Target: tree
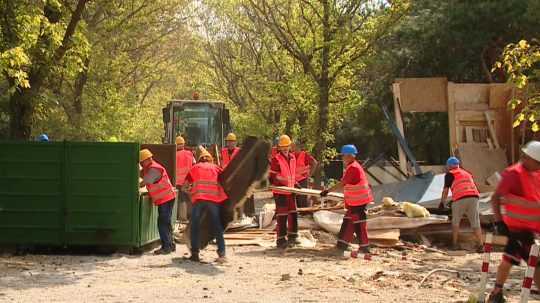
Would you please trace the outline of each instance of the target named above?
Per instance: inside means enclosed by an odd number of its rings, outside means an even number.
[[[408,3],[404,1],[381,2],[377,3],[373,1],[343,1],[339,2],[326,0],[316,1],[283,1],[249,0],[244,2],[243,8],[254,24],[258,27],[267,28],[278,42],[303,68],[303,72],[308,75],[317,86],[318,112],[316,132],[319,136],[315,143],[314,153],[316,157],[323,158],[327,142],[332,141],[332,133],[329,129],[330,102],[332,90],[338,80],[354,64],[371,51],[374,43],[386,35],[402,16]]]
[[[530,129],[534,132],[540,131],[540,45],[536,39],[530,42],[522,40],[517,43],[511,43],[506,46],[503,53],[501,61],[495,64],[494,69],[503,68],[508,76],[508,81],[520,89],[520,93],[515,95],[509,102],[511,109],[520,108],[520,111],[515,118],[513,126],[517,127],[522,124],[530,124]]]
[[[31,136],[32,121],[35,106],[43,85],[48,76],[52,73],[55,66],[62,64],[68,52],[73,46],[73,40],[78,35],[77,28],[86,6],[87,0],[79,0],[75,2],[74,7],[62,6],[59,1],[49,0],[36,5],[35,1],[3,1],[0,9],[3,16],[0,26],[2,30],[2,43],[0,50],[7,63],[2,65],[2,71],[9,84],[11,94],[9,98],[10,118],[10,134],[12,138],[27,139]]]

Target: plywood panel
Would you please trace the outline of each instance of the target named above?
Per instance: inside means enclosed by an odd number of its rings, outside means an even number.
[[[502,109],[507,108],[507,102],[511,99],[512,91],[512,86],[505,84],[491,84],[490,87],[489,103],[489,107],[493,109]]]
[[[440,78],[397,78],[395,82],[399,84],[399,90],[394,90],[394,94],[399,100],[403,112],[447,112],[447,79],[443,77]]]
[[[476,145],[461,144],[458,149],[463,168],[467,170],[473,174],[476,183],[480,191],[484,192],[496,189],[492,186],[487,185],[486,180],[488,178],[496,172],[501,172],[506,168],[508,163],[505,151],[501,149],[490,150],[489,148]]]
[[[457,104],[463,103],[476,104],[489,104],[490,88],[490,84],[455,84],[454,98],[454,102]]]

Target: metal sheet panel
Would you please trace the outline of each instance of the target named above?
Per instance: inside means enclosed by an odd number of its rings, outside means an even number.
[[[0,142],[0,244],[43,244],[58,245],[62,243],[63,225],[63,165],[64,143],[60,142],[55,143],[51,142],[46,143],[36,142]]]
[[[138,188],[138,157],[139,145],[134,143],[71,143],[66,143],[66,219],[65,234],[67,245],[98,245],[131,246],[136,245],[139,227]]]

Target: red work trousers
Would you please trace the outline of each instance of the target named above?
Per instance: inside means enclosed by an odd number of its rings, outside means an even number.
[[[337,247],[341,249],[346,249],[352,241],[355,233],[359,241],[360,247],[367,247],[369,244],[367,230],[367,221],[366,206],[365,205],[361,206],[347,206],[347,211],[344,217],[340,231],[338,237]]]
[[[297,239],[298,235],[298,215],[296,205],[296,200],[294,195],[288,195],[274,194],[274,198],[276,205],[277,229],[276,228],[277,236],[277,245],[279,246],[283,245],[289,241],[293,241]]]

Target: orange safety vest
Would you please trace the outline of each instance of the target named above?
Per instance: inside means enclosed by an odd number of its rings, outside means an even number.
[[[307,154],[305,151],[301,151],[296,154],[295,153],[296,159],[296,174],[295,172],[297,182],[303,181],[309,177],[310,169],[311,168],[309,164],[305,165]]]
[[[191,169],[193,165],[194,161],[194,157],[192,152],[188,150],[181,150],[176,152],[176,185],[180,186],[184,185],[186,177]]]
[[[240,150],[240,148],[236,147],[233,150],[233,151],[232,155],[229,155],[229,153],[228,148],[222,148],[221,153],[221,167],[224,169],[230,162],[238,153]]]
[[[361,165],[356,161],[352,162],[354,163],[349,164],[344,172],[344,177],[349,170],[359,170],[360,180],[357,184],[344,184],[344,196],[345,204],[349,206],[360,206],[365,205],[371,203],[374,199],[367,179],[364,171]]]
[[[296,160],[293,154],[289,152],[290,160],[289,162],[282,153],[277,153],[274,158],[278,160],[280,170],[279,172],[275,171],[271,171],[271,173],[275,174],[275,178],[274,185],[281,186],[294,187],[295,183]],[[272,190],[273,194],[288,195],[292,195],[292,193],[285,192],[277,190]]]
[[[215,164],[207,162],[201,162],[203,163],[198,163],[193,166],[190,172],[191,177],[193,182],[191,190],[191,198],[194,204],[199,201],[208,201],[221,204],[228,198],[223,188],[218,181],[218,177],[222,170]]]
[[[502,215],[503,221],[507,224],[509,228],[516,230],[525,230],[540,233],[540,173],[531,173],[524,168],[521,163],[519,163],[509,168],[509,170],[513,170],[518,173],[523,196],[518,196],[514,194],[508,194],[501,198],[501,203],[503,207]]]
[[[479,192],[474,182],[473,176],[465,170],[460,168],[456,168],[449,171],[454,177],[454,180],[451,186],[452,197],[452,201],[457,201],[465,197],[470,196],[479,196]]]
[[[153,168],[160,171],[161,177],[156,183],[152,184],[147,184],[146,186],[149,195],[154,204],[157,206],[165,203],[176,198],[176,193],[175,189],[171,183],[167,172],[165,168],[161,165],[155,161],[151,161],[153,162],[147,167],[143,169],[143,175],[147,173],[149,169]]]

